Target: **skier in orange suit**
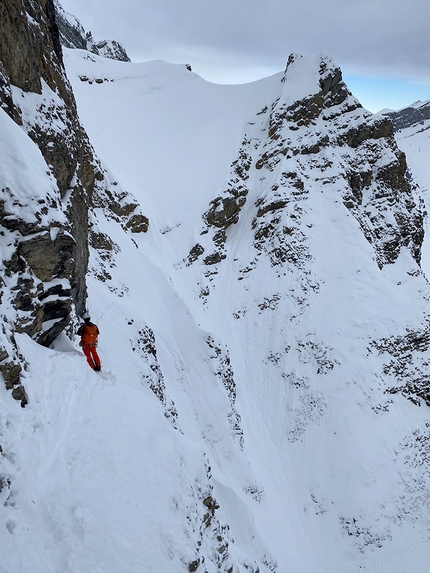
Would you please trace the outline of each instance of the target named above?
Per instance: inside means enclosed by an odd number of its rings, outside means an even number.
[[[83,315],[84,323],[80,327],[78,331],[78,335],[81,336],[81,340],[80,344],[87,359],[88,363],[93,370],[97,371],[101,371],[101,363],[96,348],[97,348],[99,331],[98,326],[91,322],[88,312]]]

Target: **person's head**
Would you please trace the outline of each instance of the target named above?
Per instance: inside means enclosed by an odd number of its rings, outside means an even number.
[[[83,315],[83,319],[85,323],[89,323],[90,321],[90,316],[88,312],[85,312]]]

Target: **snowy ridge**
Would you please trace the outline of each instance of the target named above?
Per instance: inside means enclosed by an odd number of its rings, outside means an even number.
[[[1,442],[0,545],[6,549],[0,573],[19,571],[154,571],[348,573],[425,573],[430,545],[430,476],[425,461],[430,454],[430,412],[421,395],[402,389],[393,346],[409,356],[408,369],[427,368],[429,285],[419,266],[421,214],[418,192],[404,179],[404,162],[388,125],[364,111],[341,80],[340,72],[325,53],[320,58],[290,57],[286,73],[246,86],[218,86],[206,83],[185,68],[160,62],[135,65],[108,61],[75,49],[66,53],[66,66],[85,128],[106,169],[107,191],[99,188],[91,215],[89,309],[101,332],[99,348],[105,374],[90,372],[75,340],[60,337],[51,349],[42,349],[23,334],[16,340],[29,365],[24,377],[30,404],[23,410],[2,390]],[[150,218],[148,232],[133,234],[112,208],[126,190]]]

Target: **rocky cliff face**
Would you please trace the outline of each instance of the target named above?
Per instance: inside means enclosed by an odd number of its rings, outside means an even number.
[[[67,326],[74,308],[79,314],[85,307],[86,293],[85,278],[88,262],[88,208],[92,200],[95,178],[100,177],[89,140],[79,122],[74,97],[64,71],[53,0],[30,0],[23,2],[16,0],[7,0],[0,5],[0,22],[2,42],[0,48],[1,84],[0,91],[1,107],[28,135],[40,150],[53,183],[52,196],[39,198],[35,205],[28,190],[29,221],[23,217],[23,204],[15,199],[19,189],[6,187],[2,183],[0,209],[2,236],[14,247],[7,259],[2,261],[9,288],[17,294],[10,302],[16,313],[15,317],[4,322],[2,352],[5,357],[0,366],[8,386],[15,386],[19,381],[20,367],[13,346],[13,332],[25,332],[46,346]],[[9,366],[7,355],[16,363],[14,367]]]
[[[86,308],[86,276],[88,265],[89,208],[97,204],[113,208],[110,214],[133,231],[136,217],[146,225],[139,225],[138,232],[147,230],[147,220],[135,214],[136,203],[127,199],[128,195],[109,182],[79,121],[75,100],[64,70],[54,0],[4,0],[0,6],[0,97],[2,133],[6,145],[0,172],[0,235],[4,249],[1,263],[0,296],[2,303],[2,331],[0,335],[0,371],[13,394],[25,403],[25,395],[20,383],[20,374],[26,363],[14,346],[14,332],[24,332],[46,347]]]
[[[120,43],[115,40],[110,40],[94,41],[91,32],[86,32],[79,20],[75,17],[65,12],[58,0],[54,0],[54,4],[56,13],[56,19],[58,26],[61,43],[64,47],[74,49],[83,49],[106,58],[127,62],[131,61],[125,49]]]
[[[306,257],[305,236],[301,226],[301,213],[308,197],[315,192],[323,193],[335,189],[344,204],[359,223],[366,238],[373,246],[377,263],[381,267],[395,261],[403,247],[409,249],[418,264],[423,236],[422,211],[407,180],[405,155],[397,147],[391,122],[386,118],[378,118],[365,111],[343,82],[341,72],[328,57],[316,58],[312,64],[293,54],[288,61],[283,79],[283,94],[272,105],[261,110],[249,125],[236,161],[232,163],[230,183],[224,193],[213,200],[203,218],[205,224],[200,242],[191,249],[188,259],[189,264],[201,256],[208,266],[218,264],[226,255],[226,230],[245,213],[251,213],[255,247],[259,256],[265,252],[273,266],[293,264],[299,267]],[[300,93],[295,93],[303,67],[315,65],[314,84]],[[250,268],[256,264],[254,260],[249,262]]]

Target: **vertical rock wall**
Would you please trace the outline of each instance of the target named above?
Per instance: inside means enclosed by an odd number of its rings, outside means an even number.
[[[0,6],[0,113],[6,113],[25,132],[38,147],[46,163],[46,174],[52,181],[53,191],[47,196],[39,195],[39,189],[28,190],[29,201],[24,204],[17,196],[18,190],[0,180],[0,240],[10,247],[4,251],[7,255],[0,263],[4,280],[0,284],[2,303],[1,311],[3,327],[0,333],[0,370],[9,388],[19,386],[19,376],[22,364],[14,343],[14,332],[26,332],[41,344],[48,346],[69,323],[75,312],[79,314],[84,310],[86,298],[86,274],[88,266],[88,210],[91,204],[96,179],[103,179],[88,138],[79,121],[74,96],[65,74],[53,0],[2,0]],[[23,164],[21,169],[25,170],[32,166]]]

